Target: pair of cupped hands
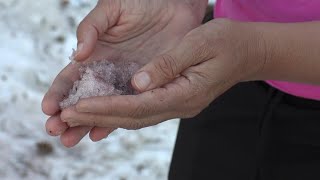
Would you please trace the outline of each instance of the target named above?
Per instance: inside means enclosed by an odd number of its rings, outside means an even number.
[[[78,64],[70,64],[61,71],[44,97],[42,104],[43,112],[50,116],[46,123],[46,131],[53,136],[60,136],[62,144],[68,147],[75,146],[88,132],[92,141],[98,141],[106,137],[117,128],[136,129],[155,125],[169,119],[178,118],[189,118],[198,114],[220,95],[238,82],[254,79],[254,74],[262,68],[263,63],[257,63],[254,51],[258,45],[256,40],[259,33],[255,33],[249,26],[242,23],[224,19],[216,19],[201,26],[201,23],[207,4],[196,0],[138,0],[100,0],[95,7],[80,24],[77,31],[78,45],[74,58],[79,62],[87,62],[102,59],[125,61],[135,61],[144,65],[132,78],[132,86],[141,93],[137,95],[94,97],[80,100],[76,105],[61,111],[58,103],[63,100],[73,85],[73,82],[79,79]]]

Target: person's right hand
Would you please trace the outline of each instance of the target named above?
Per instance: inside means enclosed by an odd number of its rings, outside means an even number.
[[[145,64],[155,56],[167,51],[172,48],[191,30],[200,24],[204,14],[207,3],[207,0],[100,0],[97,5],[81,23],[78,28],[77,34],[78,40],[78,47],[74,57],[78,61],[87,61],[107,59],[117,61],[135,61],[141,64]],[[73,82],[79,79],[78,64],[69,64],[57,77],[43,99],[42,108],[44,113],[50,116],[46,124],[46,129],[49,134],[55,136],[61,136],[61,141],[65,146],[70,147],[75,145],[90,131],[90,138],[94,141],[98,141],[105,137],[114,130],[113,128],[81,127],[70,128],[67,124],[61,121],[60,114],[59,102],[63,100],[73,85]]]

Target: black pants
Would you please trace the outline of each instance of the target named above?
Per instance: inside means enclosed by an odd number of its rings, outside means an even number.
[[[294,97],[283,93],[273,88],[262,82],[250,82],[238,84],[216,100],[212,104],[196,117],[191,119],[181,120],[169,175],[169,180],[267,180],[320,180],[320,101],[315,101]]]

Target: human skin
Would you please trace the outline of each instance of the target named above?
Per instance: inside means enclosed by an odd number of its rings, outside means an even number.
[[[94,125],[100,127],[107,127],[131,129],[138,129],[154,125],[173,118],[189,118],[197,115],[221,94],[237,83],[247,81],[272,79],[320,85],[320,53],[319,49],[320,45],[320,22],[290,23],[250,23],[233,21],[226,19],[216,19],[189,32],[176,47],[156,57],[142,68],[132,79],[132,85],[143,93],[132,96],[119,96],[95,97],[81,100],[74,108],[64,110],[61,115],[62,121],[66,122],[73,127],[81,125]]]
[[[154,56],[162,54],[177,45],[186,34],[191,30],[200,25],[202,19],[207,5],[207,0],[113,0],[100,0],[97,5],[81,23],[78,28],[77,34],[78,42],[78,47],[75,56],[75,60],[80,61],[90,61],[100,59],[105,59],[117,61],[135,61],[141,64],[145,64],[151,60]],[[79,79],[78,64],[70,64],[61,71],[46,94],[43,100],[42,105],[43,112],[51,117],[46,122],[46,129],[48,133],[53,136],[60,136],[62,144],[67,147],[71,147],[75,145],[90,131],[90,138],[94,141],[99,141],[113,131],[117,127],[94,127],[94,125],[73,127],[69,127],[67,123],[62,121],[62,115],[59,106],[59,102],[63,100],[72,86],[74,81]]]

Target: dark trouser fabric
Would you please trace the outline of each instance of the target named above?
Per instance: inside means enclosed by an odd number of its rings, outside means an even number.
[[[316,101],[299,98],[283,93],[273,88],[262,82],[248,82],[238,84],[216,100],[200,114],[194,118],[181,121],[171,164],[169,176],[169,180],[282,180],[320,180],[320,102]]]

